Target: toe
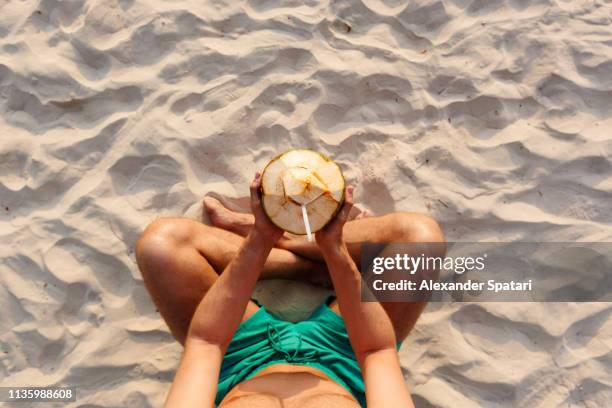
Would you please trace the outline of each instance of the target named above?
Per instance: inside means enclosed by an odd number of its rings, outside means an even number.
[[[212,212],[219,209],[222,205],[220,201],[215,198],[207,196],[208,197],[204,197],[203,202],[203,204],[205,208],[208,212]]]

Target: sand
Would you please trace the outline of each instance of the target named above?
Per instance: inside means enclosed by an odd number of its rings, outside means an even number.
[[[309,147],[329,154],[341,164],[348,179],[358,186],[356,200],[377,214],[398,210],[425,212],[439,220],[450,241],[611,241],[612,187],[612,5],[609,1],[515,0],[402,1],[398,0],[322,1],[286,1],[282,7],[271,1],[132,1],[128,0],[0,1],[0,385],[76,385],[79,399],[68,407],[159,407],[171,382],[180,352],[147,294],[134,259],[134,243],[143,227],[157,216],[196,213],[202,196],[213,193],[235,200],[247,196],[249,178],[275,154],[291,147]],[[604,407],[612,402],[612,306],[604,303],[578,304],[431,304],[400,352],[406,378],[418,407]]]

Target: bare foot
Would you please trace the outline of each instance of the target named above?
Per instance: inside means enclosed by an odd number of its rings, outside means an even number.
[[[220,201],[212,197],[205,197],[203,200],[203,205],[208,214],[213,225],[219,228],[230,231],[242,236],[247,236],[254,222],[253,214],[240,213],[232,211],[225,207],[223,205]]]
[[[254,222],[253,214],[235,212],[227,208],[218,200],[212,197],[205,197],[203,200],[203,206],[214,226],[237,234],[246,237],[248,234]],[[277,247],[291,251],[311,259],[318,260],[318,249],[309,244],[305,245],[314,253],[304,253],[296,250],[295,245],[297,242],[302,247],[305,242],[305,236],[298,236],[287,233],[285,233],[277,243]],[[354,218],[357,220],[373,216],[372,212],[368,210],[363,210]],[[321,284],[325,284],[329,278],[326,274],[321,274],[322,281],[315,282]]]

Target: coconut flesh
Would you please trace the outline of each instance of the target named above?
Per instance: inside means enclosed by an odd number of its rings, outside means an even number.
[[[307,234],[302,214],[302,205],[305,206],[312,233],[316,232],[325,226],[336,214],[343,202],[345,182],[339,166],[333,161],[319,153],[309,150],[291,150],[273,159],[265,168],[262,175],[262,198],[264,210],[274,224],[289,232],[302,235]]]

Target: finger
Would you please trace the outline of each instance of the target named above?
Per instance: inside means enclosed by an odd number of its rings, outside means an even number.
[[[348,186],[345,190],[345,198],[343,206],[340,212],[339,216],[343,222],[347,220],[350,212],[353,206],[353,197],[354,187],[352,186]]]
[[[256,172],[254,178],[251,183],[250,188],[250,192],[251,200],[255,203],[259,203],[260,199],[261,178],[261,174],[260,172]]]
[[[345,203],[349,203],[352,207],[353,203],[354,191],[354,186],[350,185],[346,187],[345,194]]]
[[[261,186],[261,174],[258,170],[255,174],[250,186],[252,191],[259,189]]]

